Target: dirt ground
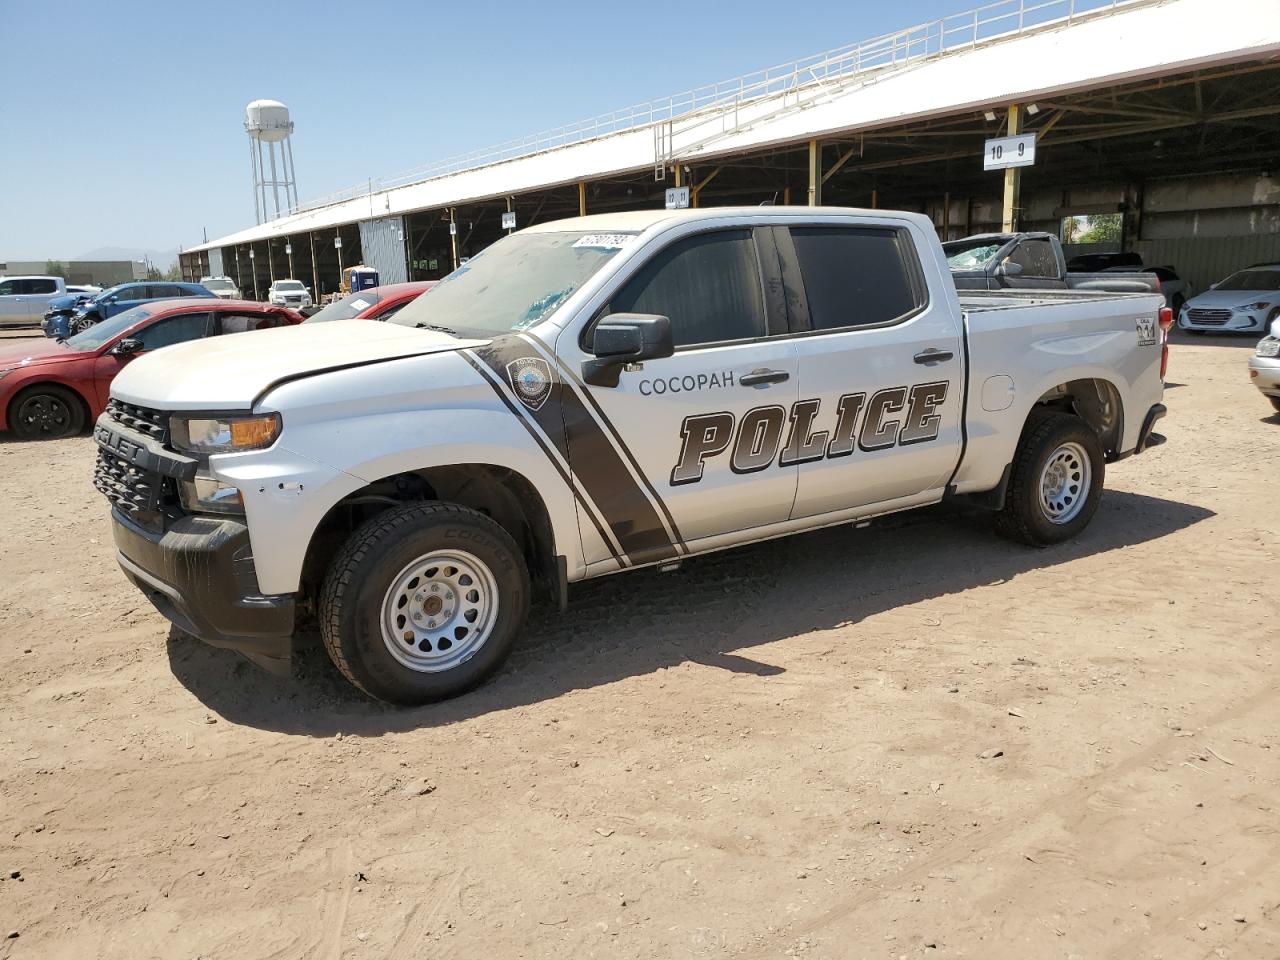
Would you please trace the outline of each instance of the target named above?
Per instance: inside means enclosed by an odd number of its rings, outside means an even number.
[[[686,958],[1280,958],[1280,672],[1277,668],[1280,423],[1247,380],[1248,340],[1189,339],[1174,345],[1165,447],[1109,468],[1101,512],[1079,541],[1038,552],[995,539],[982,513],[929,510],[869,530],[835,529],[574,588],[568,616],[538,609],[509,667],[481,690],[445,705],[398,712],[351,693],[315,646],[303,651],[293,678],[282,680],[171,630],[116,569],[104,501],[89,486],[92,440],[0,444],[0,931],[0,958]]]

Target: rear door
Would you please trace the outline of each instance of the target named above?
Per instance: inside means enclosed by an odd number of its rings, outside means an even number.
[[[26,322],[27,310],[23,296],[19,291],[20,280],[13,278],[0,278],[0,326],[13,326],[20,325]]]
[[[51,299],[58,295],[58,282],[53,278],[44,278],[36,277],[19,282],[26,311],[26,321],[33,324],[40,323]]]
[[[798,490],[791,518],[802,518],[912,498],[932,500],[947,482],[959,458],[963,376],[961,333],[952,298],[931,297],[910,228],[900,221],[845,226],[833,222],[776,229],[788,291],[799,364],[799,401],[793,411],[782,462],[799,464]]]

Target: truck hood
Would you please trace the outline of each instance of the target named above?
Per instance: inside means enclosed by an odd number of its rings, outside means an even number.
[[[458,339],[443,333],[375,321],[349,320],[337,323],[309,324],[210,338],[173,346],[135,359],[113,380],[111,396],[137,405],[168,410],[249,410],[256,399],[275,384],[331,370],[475,346],[487,341]]]
[[[1260,302],[1280,303],[1280,291],[1208,290],[1186,301],[1187,308],[1227,308]]]

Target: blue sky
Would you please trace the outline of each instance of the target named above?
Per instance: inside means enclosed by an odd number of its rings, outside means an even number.
[[[897,3],[809,0],[803,5],[752,0],[730,3],[664,5],[598,2],[291,2],[223,0],[144,2],[125,0],[0,0],[0,82],[7,120],[0,135],[0,259],[68,258],[103,246],[170,249],[199,242],[204,226],[212,238],[251,224],[254,216],[243,107],[254,98],[275,98],[289,104],[295,124],[294,151],[302,200],[441,158],[967,9],[976,0],[903,0]]]

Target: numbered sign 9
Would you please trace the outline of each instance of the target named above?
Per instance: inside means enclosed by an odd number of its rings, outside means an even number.
[[[984,170],[988,171],[1033,165],[1035,161],[1036,137],[1034,133],[986,140],[984,152]]]

